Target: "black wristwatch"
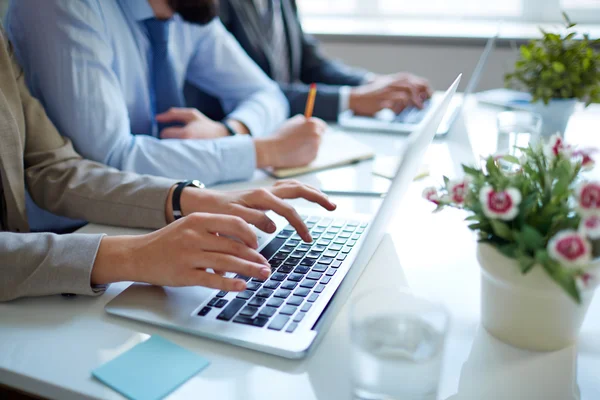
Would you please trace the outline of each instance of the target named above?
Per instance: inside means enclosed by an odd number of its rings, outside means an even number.
[[[200,189],[204,189],[206,185],[197,180],[189,180],[187,181],[183,181],[178,183],[173,193],[172,200],[172,204],[173,216],[175,220],[177,220],[183,217],[180,201],[182,192],[184,188],[189,187],[194,187]]]
[[[224,120],[226,121],[222,121],[223,126],[224,125],[228,132],[229,136],[234,136],[238,134],[228,121]]]

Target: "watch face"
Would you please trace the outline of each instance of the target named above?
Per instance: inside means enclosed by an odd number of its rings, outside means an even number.
[[[191,180],[190,186],[192,186],[201,189],[205,188],[205,185],[201,182],[198,180],[193,180],[192,182]]]

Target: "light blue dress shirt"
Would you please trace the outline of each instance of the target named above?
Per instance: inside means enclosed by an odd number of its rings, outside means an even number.
[[[251,138],[246,135],[210,140],[159,140],[154,125],[150,93],[152,80],[149,69],[152,58],[150,43],[142,20],[155,17],[147,0],[12,0],[7,16],[7,30],[32,92],[43,104],[49,116],[61,133],[72,140],[77,151],[86,158],[102,162],[118,169],[179,179],[198,179],[208,184],[250,178],[256,168],[255,149]],[[170,24],[169,43],[181,91],[186,81],[219,98],[228,117],[243,122],[255,136],[263,136],[273,132],[288,116],[289,106],[282,92],[247,55],[218,19],[204,26],[187,23],[176,14]]]
[[[32,91],[42,102],[50,117],[62,133],[72,139],[77,150],[85,157],[102,162],[119,169],[176,178],[197,178],[209,183],[249,178],[255,166],[255,153],[250,138],[245,136],[212,140],[159,140],[154,129],[150,95],[151,83],[150,71],[151,49],[142,20],[155,17],[147,0],[18,0],[11,3],[7,17],[8,31]],[[276,85],[251,60],[217,19],[204,27],[186,23],[176,14],[171,24],[170,45],[181,90],[186,80],[220,99],[229,117],[243,122],[256,137],[270,133],[285,120],[289,111],[285,98]]]

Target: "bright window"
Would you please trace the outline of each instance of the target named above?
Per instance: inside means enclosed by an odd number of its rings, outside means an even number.
[[[368,17],[392,16],[398,17],[452,18],[489,19],[518,20],[538,22],[561,21],[561,11],[567,11],[573,21],[585,23],[600,23],[600,0],[444,0],[296,0],[304,15],[339,16],[357,15]]]

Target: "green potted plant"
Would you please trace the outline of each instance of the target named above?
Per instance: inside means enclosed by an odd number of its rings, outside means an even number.
[[[542,38],[537,40],[531,40],[528,44],[521,46],[519,58],[516,62],[514,71],[505,75],[505,82],[508,87],[528,91],[532,95],[533,110],[543,117],[542,134],[547,137],[556,133],[564,134],[569,118],[573,114],[577,101],[583,102],[587,105],[600,102],[600,54],[596,49],[600,44],[600,40],[591,40],[587,32],[580,37],[574,29],[576,25],[570,21],[567,15],[563,13],[567,30],[564,34],[547,32],[541,28]]]
[[[510,155],[488,158],[483,169],[463,166],[467,178],[456,181],[445,178],[445,184],[441,189],[427,188],[423,196],[436,204],[438,211],[448,206],[466,210],[469,214],[469,228],[477,232],[479,239],[477,254],[482,274],[481,312],[482,324],[492,335],[505,342],[523,348],[541,351],[559,350],[575,342],[600,276],[600,182],[585,181],[585,171],[594,165],[591,150],[577,150],[565,144],[560,136],[554,135],[548,143],[540,142],[527,148],[518,149],[523,153],[520,158]]]

